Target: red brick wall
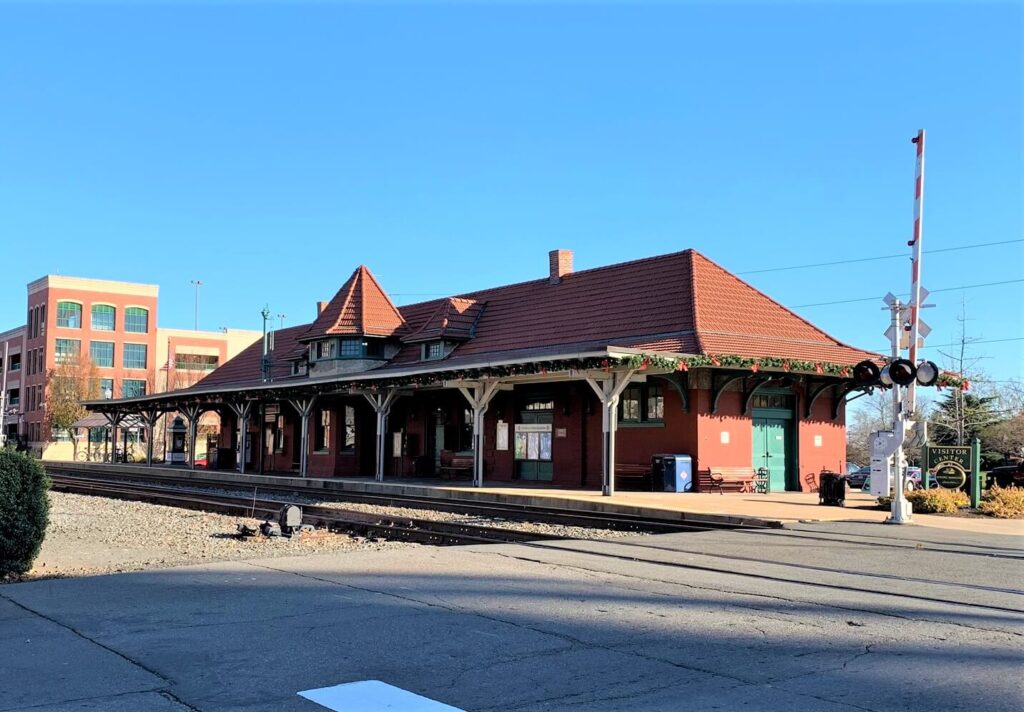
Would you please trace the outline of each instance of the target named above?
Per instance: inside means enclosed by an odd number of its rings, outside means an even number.
[[[817,487],[818,476],[822,469],[844,473],[846,463],[845,414],[842,407],[838,419],[834,422],[831,418],[832,398],[824,395],[815,402],[810,419],[803,419],[804,406],[802,401],[799,410],[800,419],[797,425],[798,455],[797,463],[802,491],[811,491]]]

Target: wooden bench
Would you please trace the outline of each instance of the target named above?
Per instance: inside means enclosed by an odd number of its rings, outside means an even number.
[[[440,474],[443,479],[459,479],[463,477],[470,479],[472,478],[474,465],[474,459],[472,455],[467,455],[457,454],[451,451],[442,450],[441,455]]]
[[[698,491],[707,492],[717,490],[721,495],[726,490],[740,492],[753,492],[756,473],[753,467],[713,467],[698,472]]]
[[[615,467],[616,484],[622,482],[631,486],[637,486],[639,490],[647,491],[651,490],[651,464],[627,464],[617,463]]]

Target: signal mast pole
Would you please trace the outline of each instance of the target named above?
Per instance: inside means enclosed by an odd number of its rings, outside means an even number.
[[[909,306],[910,328],[909,359],[914,365],[918,363],[917,353],[920,328],[921,289],[920,278],[922,251],[925,158],[925,129],[920,129],[917,135],[912,141],[916,146],[916,169],[913,238],[908,244],[911,248],[911,290]],[[907,416],[914,414],[916,407],[916,382],[911,382],[906,390],[904,404]]]

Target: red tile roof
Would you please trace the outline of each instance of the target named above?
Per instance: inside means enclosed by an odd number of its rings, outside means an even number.
[[[483,312],[486,302],[461,298],[449,298],[442,300],[440,304],[415,332],[403,338],[403,341],[414,343],[437,339],[466,340],[473,337],[476,324]]]
[[[360,266],[353,273],[300,339],[304,341],[330,335],[348,335],[389,337],[405,331],[405,323],[402,316],[366,266]]]
[[[458,346],[446,360],[423,363],[443,370],[483,360],[588,349],[614,346],[658,352],[715,355],[761,356],[850,364],[878,355],[842,343],[697,252],[686,251],[571,273],[554,285],[546,278],[395,308],[365,267],[359,268],[316,321],[308,327],[295,327],[279,332],[273,357],[275,378],[284,371],[278,361],[301,354],[303,341],[324,333],[361,333],[388,337],[407,329],[416,341],[446,332],[466,334],[471,316],[476,325],[473,337]],[[258,381],[260,348],[258,343],[209,375],[197,387],[238,382],[246,373]],[[420,347],[415,343],[406,343],[393,360],[376,373],[420,363]]]

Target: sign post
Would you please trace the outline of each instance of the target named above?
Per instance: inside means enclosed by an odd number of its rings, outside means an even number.
[[[980,439],[976,437],[973,444],[972,450],[970,499],[972,508],[977,509],[980,504],[981,490],[981,483],[980,460],[981,448]]]

